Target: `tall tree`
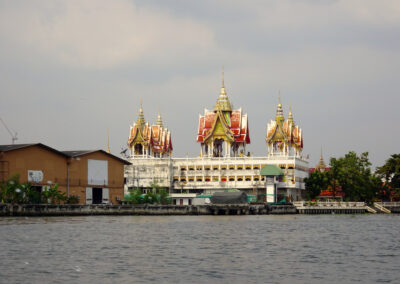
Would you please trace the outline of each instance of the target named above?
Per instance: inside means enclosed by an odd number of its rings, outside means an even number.
[[[372,201],[377,195],[381,187],[380,179],[372,174],[368,157],[368,152],[364,152],[359,156],[352,150],[343,157],[337,158],[331,158],[330,163],[331,167],[330,174],[334,180],[338,181],[342,188],[347,198],[354,201]]]
[[[391,199],[394,195],[395,198],[400,196],[400,154],[394,154],[387,160],[386,160],[385,164],[377,168],[376,173],[385,183],[386,187],[384,191],[384,195],[387,199]]]
[[[328,186],[330,182],[330,176],[327,171],[322,172],[318,170],[316,170],[310,174],[309,177],[304,180],[305,182],[307,198],[311,200],[315,198],[319,195],[320,195],[321,191],[326,189]]]

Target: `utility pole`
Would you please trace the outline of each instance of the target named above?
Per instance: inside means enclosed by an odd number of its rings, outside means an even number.
[[[1,117],[0,120],[6,129],[9,133],[12,138],[12,144],[15,144],[15,142],[18,138],[17,137],[17,132],[14,132],[14,135],[11,131],[7,126]]]

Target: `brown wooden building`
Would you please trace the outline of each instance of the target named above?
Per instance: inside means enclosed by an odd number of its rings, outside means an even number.
[[[6,180],[15,173],[20,174],[20,183],[29,182],[40,189],[51,184],[58,184],[60,190],[64,192],[69,196],[74,195],[78,196],[80,204],[90,204],[109,203],[118,204],[124,195],[124,165],[130,163],[126,161],[102,150],[70,151],[59,151],[43,144],[39,143],[35,144],[0,145],[0,180]]]

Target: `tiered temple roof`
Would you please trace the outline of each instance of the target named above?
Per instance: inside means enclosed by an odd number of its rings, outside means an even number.
[[[130,128],[130,134],[128,140],[128,147],[130,148],[133,155],[141,155],[158,156],[162,156],[166,154],[170,155],[173,149],[172,144],[171,138],[171,134],[168,128],[164,127],[163,124],[160,113],[158,114],[157,123],[152,125],[145,121],[143,111],[142,105],[141,104],[137,121]]]
[[[280,102],[280,94],[279,96],[279,101],[277,109],[275,121],[271,120],[267,127],[267,133],[266,140],[268,148],[270,154],[300,154],[303,148],[303,140],[302,129],[294,123],[293,116],[290,106],[290,109],[287,120],[284,119],[282,104]]]
[[[225,155],[230,155],[230,147],[232,146],[235,154],[238,150],[239,145],[243,146],[250,143],[249,129],[248,124],[248,118],[247,114],[243,114],[241,108],[237,110],[233,110],[225,89],[224,83],[224,79],[223,77],[220,93],[215,106],[213,110],[209,110],[205,109],[204,115],[199,115],[199,120],[197,136],[197,142],[202,143],[202,147],[205,146],[205,153],[210,149],[216,149],[217,145],[213,145],[214,141],[221,140],[217,143],[225,143],[226,151]],[[214,155],[220,155],[221,148],[218,153],[214,153]]]

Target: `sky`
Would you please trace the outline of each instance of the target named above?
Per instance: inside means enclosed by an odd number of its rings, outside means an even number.
[[[304,130],[304,155],[310,155],[310,167],[318,162],[322,146],[325,161],[332,157],[340,157],[350,151],[363,152],[368,151],[373,167],[382,165],[391,154],[400,152],[399,110],[400,102],[400,0],[314,0],[210,1],[166,0],[159,1],[105,0],[43,0],[11,1],[0,0],[0,116],[10,129],[18,133],[17,143],[42,143],[61,150],[106,149],[109,128],[111,153],[118,155],[126,146],[130,126],[136,119],[142,98],[145,119],[152,123],[156,123],[158,108],[171,133],[175,157],[198,156],[201,148],[196,141],[199,114],[214,107],[221,85],[221,69],[225,69],[225,86],[229,98],[235,109],[240,107],[248,114],[251,142],[247,149],[255,156],[265,156],[267,149],[265,141],[267,123],[275,117],[279,89],[286,118],[291,104],[295,122]],[[11,144],[11,137],[4,126],[0,124],[0,144]]]

